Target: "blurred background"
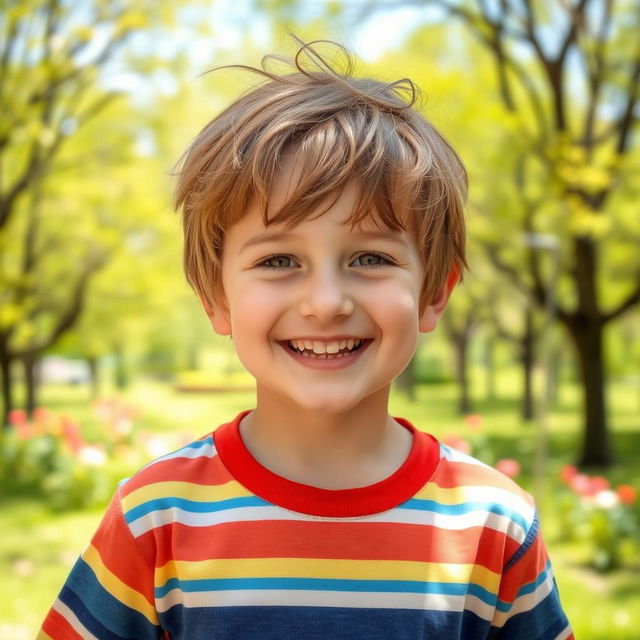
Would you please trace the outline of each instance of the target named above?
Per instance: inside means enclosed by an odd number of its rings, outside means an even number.
[[[636,0],[499,1],[485,0],[304,1],[290,0],[2,0],[0,11],[0,363],[2,426],[0,450],[0,639],[32,639],[75,559],[89,539],[118,480],[152,459],[200,436],[254,403],[252,382],[235,357],[230,341],[215,336],[181,272],[181,228],[171,206],[174,166],[189,141],[220,108],[252,85],[252,76],[233,69],[205,73],[213,67],[230,63],[259,64],[264,53],[294,53],[290,30],[305,40],[336,39],[361,58],[357,73],[392,80],[408,76],[421,87],[420,108],[459,150],[470,172],[470,271],[456,292],[438,332],[424,337],[414,360],[394,385],[392,411],[513,477],[537,499],[562,598],[578,638],[639,638],[640,618],[639,459],[640,449],[640,2]]]

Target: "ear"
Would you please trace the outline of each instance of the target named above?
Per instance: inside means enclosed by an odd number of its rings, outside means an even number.
[[[446,307],[452,292],[459,280],[460,275],[458,269],[454,267],[449,274],[445,284],[440,292],[432,302],[426,306],[421,315],[419,321],[419,332],[426,333],[433,331],[436,327],[439,320]]]
[[[224,303],[220,304],[216,303],[212,305],[203,294],[200,294],[200,299],[204,309],[208,317],[212,327],[215,332],[220,335],[231,335],[231,326],[229,314],[226,306]]]

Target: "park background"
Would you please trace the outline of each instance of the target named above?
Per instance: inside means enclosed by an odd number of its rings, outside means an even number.
[[[436,333],[423,338],[415,359],[393,388],[392,411],[512,476],[537,499],[564,606],[580,639],[640,638],[639,468],[640,438],[640,126],[640,3],[636,0],[421,0],[326,2],[247,0],[3,0],[0,11],[0,369],[4,428],[0,437],[0,639],[32,638],[77,555],[87,543],[116,484],[151,459],[205,433],[253,402],[251,380],[236,360],[230,341],[215,336],[180,270],[181,232],[171,205],[174,165],[189,141],[222,106],[252,85],[252,76],[237,69],[207,70],[230,63],[259,64],[264,52],[292,53],[296,46],[288,30],[305,40],[337,39],[362,57],[357,73],[395,80],[408,75],[421,87],[420,108],[451,140],[469,168],[470,269]],[[324,47],[340,66],[340,52]]]

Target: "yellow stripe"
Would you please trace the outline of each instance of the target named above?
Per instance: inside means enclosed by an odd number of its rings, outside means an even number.
[[[401,580],[452,583],[474,583],[493,593],[498,591],[501,576],[481,566],[473,564],[453,564],[382,560],[359,560],[291,558],[252,558],[248,559],[216,559],[197,562],[171,561],[156,570],[155,587],[162,587],[171,577],[185,580],[215,578],[272,577],[321,578],[367,580]]]
[[[190,500],[206,502],[222,500],[253,495],[234,480],[221,485],[202,485],[186,482],[160,482],[142,487],[123,497],[122,501],[124,510],[127,511],[150,500],[168,496],[175,497],[183,497]]]
[[[422,500],[433,500],[446,505],[451,505],[478,500],[478,492],[482,491],[482,487],[467,487],[463,486],[448,488],[442,488],[433,482],[429,482],[419,491],[415,494],[414,498]],[[475,491],[475,496],[471,496],[471,489]],[[514,498],[518,497],[514,493]]]
[[[93,545],[89,545],[83,554],[83,558],[95,573],[101,585],[112,595],[122,603],[142,613],[151,623],[155,625],[159,624],[157,613],[154,606],[150,605],[146,598],[141,594],[127,585],[122,581],[105,566],[100,556],[98,551]]]

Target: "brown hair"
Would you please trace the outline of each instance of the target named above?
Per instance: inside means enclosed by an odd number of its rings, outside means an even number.
[[[354,58],[340,45],[331,42],[344,56],[346,70],[339,72],[316,49],[320,41],[306,44],[299,40],[300,48],[292,60],[274,56],[263,57],[262,68],[232,65],[259,74],[265,81],[233,103],[206,125],[180,159],[175,204],[183,216],[185,276],[196,291],[212,304],[221,284],[221,266],[224,232],[244,214],[252,198],[257,198],[262,208],[265,225],[279,223],[291,228],[321,207],[328,209],[348,182],[356,180],[360,187],[359,201],[348,221],[352,226],[371,216],[380,228],[414,229],[426,269],[421,304],[429,303],[441,291],[452,271],[461,274],[465,263],[465,228],[463,209],[467,188],[467,176],[460,158],[440,133],[414,107],[418,88],[407,78],[390,83],[353,76]],[[269,194],[285,155],[293,155],[299,177],[286,202],[275,212],[269,210]],[[269,60],[287,62],[296,72],[279,75],[268,70]]]

